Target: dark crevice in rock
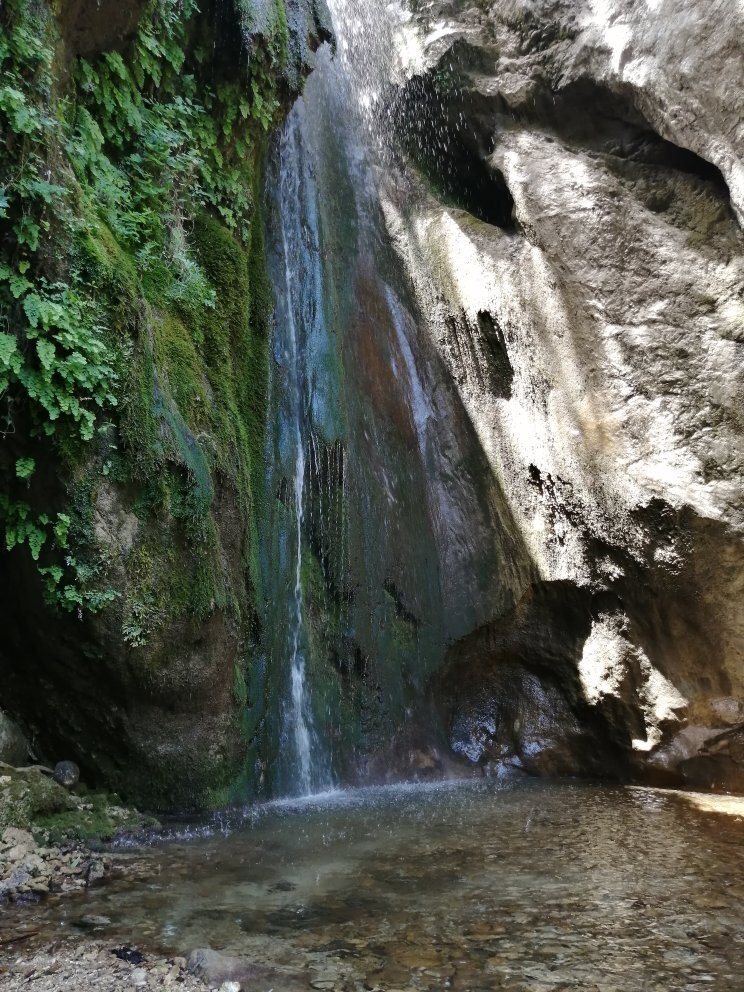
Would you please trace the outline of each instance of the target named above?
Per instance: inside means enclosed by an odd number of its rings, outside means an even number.
[[[514,201],[502,172],[488,160],[488,137],[467,123],[472,114],[465,114],[460,98],[462,94],[455,82],[449,82],[443,93],[440,75],[415,76],[399,95],[394,106],[394,122],[403,148],[445,202],[466,211],[484,222],[508,231],[515,230]]]
[[[489,311],[480,311],[475,321],[471,320],[465,312],[449,315],[445,320],[447,332],[442,348],[451,354],[450,367],[459,386],[474,386],[499,398],[511,399],[514,371],[509,358],[504,334],[496,318]]]
[[[313,552],[319,563],[326,593],[332,600],[339,603],[350,598],[349,592],[341,586],[340,577],[343,571],[343,562],[339,559],[343,552],[344,508],[344,484],[346,472],[346,451],[343,443],[337,440],[328,445],[319,437],[313,436],[308,447],[308,460],[306,466],[305,490],[309,497],[309,506],[306,512],[307,535]]]
[[[417,628],[420,624],[420,619],[411,612],[406,606],[401,592],[393,581],[389,580],[384,581],[383,588],[393,601],[397,617],[407,623]]]
[[[433,685],[433,698],[438,699],[452,749],[478,765],[500,760],[517,764],[533,774],[602,774],[621,778],[631,774],[630,738],[645,735],[642,717],[621,699],[608,698],[600,708],[588,705],[578,671],[583,649],[592,627],[593,616],[614,603],[568,581],[536,583],[510,613],[474,632],[451,648],[443,668]]]

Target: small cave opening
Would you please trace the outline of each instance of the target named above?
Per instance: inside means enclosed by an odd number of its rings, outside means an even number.
[[[489,161],[489,144],[468,121],[461,105],[461,98],[457,85],[451,85],[445,96],[438,84],[437,74],[433,76],[417,76],[410,81],[396,102],[393,117],[398,138],[403,150],[424,176],[439,197],[447,204],[467,212],[483,222],[509,232],[515,231],[514,200],[503,173]]]

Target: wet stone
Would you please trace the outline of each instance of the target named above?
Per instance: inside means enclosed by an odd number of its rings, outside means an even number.
[[[55,782],[65,787],[70,788],[77,784],[80,778],[80,771],[78,766],[72,761],[66,760],[57,763],[54,769],[53,777]]]

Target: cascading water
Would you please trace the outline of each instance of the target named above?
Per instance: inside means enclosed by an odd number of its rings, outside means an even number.
[[[287,309],[289,391],[292,403],[295,431],[294,501],[295,505],[296,541],[294,596],[295,615],[290,628],[291,704],[287,713],[292,726],[298,770],[298,787],[303,794],[311,793],[312,787],[312,744],[314,733],[306,682],[305,661],[301,646],[303,627],[302,554],[302,537],[305,467],[306,462],[301,419],[302,390],[293,283],[289,238],[291,234],[290,224],[283,222],[282,227],[282,240],[285,264]],[[297,199],[299,192],[296,170],[290,167],[295,129],[290,126],[282,136],[280,155],[281,161],[282,195],[286,202]],[[285,210],[285,221],[289,215]]]
[[[403,71],[394,59],[407,26],[400,9],[378,1],[332,0],[339,54],[326,47],[274,150],[267,179],[269,269],[276,296],[264,531],[265,666],[258,696],[263,702],[260,735],[270,793],[305,794],[329,788],[334,781],[377,773],[366,757],[386,751],[401,732],[431,737],[431,729],[404,729],[445,652],[448,639],[468,628],[490,576],[481,561],[492,553],[488,501],[475,492],[470,471],[480,457],[426,344],[423,318],[411,297],[408,276],[386,230],[379,175],[392,170],[396,152],[387,132],[392,118],[391,83]]]
[[[294,109],[282,133],[274,157],[269,187],[273,203],[271,230],[274,247],[271,266],[277,304],[273,344],[274,366],[272,386],[273,428],[269,440],[267,494],[276,498],[269,524],[271,554],[264,569],[270,589],[268,622],[271,633],[269,665],[278,681],[277,694],[282,701],[277,719],[278,755],[273,787],[282,793],[305,795],[331,788],[333,780],[323,739],[316,729],[316,721],[324,715],[316,710],[308,681],[308,659],[312,638],[308,626],[304,587],[306,579],[306,521],[307,487],[313,484],[313,459],[308,456],[308,447],[312,442],[312,425],[308,420],[308,410],[317,400],[318,384],[305,358],[316,340],[326,335],[322,303],[324,291],[319,258],[319,237],[311,173],[304,150],[304,115],[301,103]]]

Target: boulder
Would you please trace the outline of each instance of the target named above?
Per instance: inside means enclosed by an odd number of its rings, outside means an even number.
[[[13,827],[10,827],[2,833],[2,846],[8,848],[15,848],[22,847],[28,851],[36,851],[36,844],[31,832]]]
[[[24,765],[28,757],[28,742],[17,724],[0,711],[0,761],[13,766]]]
[[[66,760],[57,763],[54,770],[54,781],[63,786],[70,788],[78,783],[80,776],[80,771],[77,765],[73,761]]]

